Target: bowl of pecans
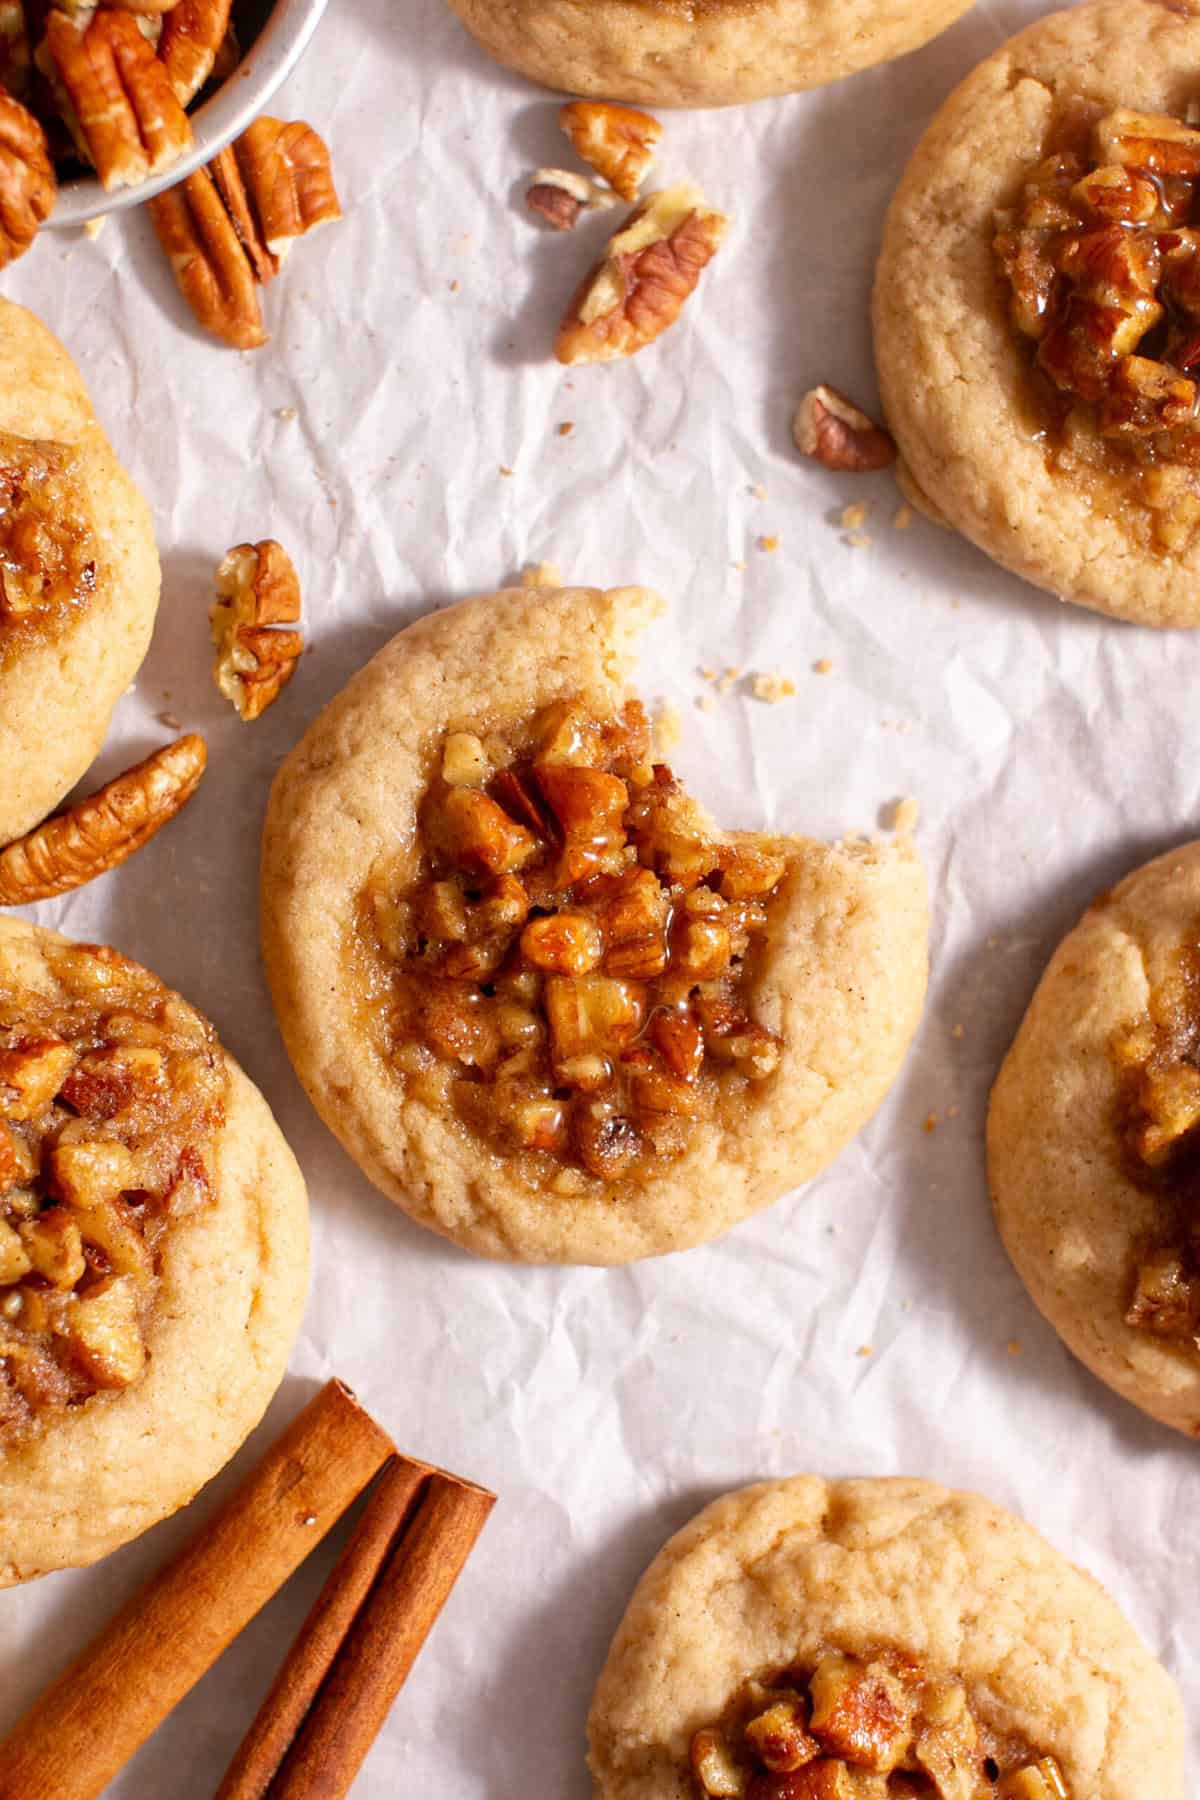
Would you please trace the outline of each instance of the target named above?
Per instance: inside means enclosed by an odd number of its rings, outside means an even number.
[[[28,246],[39,224],[76,228],[102,215],[145,202],[208,163],[257,118],[300,59],[325,9],[326,0],[102,0],[100,5],[73,0],[0,0],[0,267]]]

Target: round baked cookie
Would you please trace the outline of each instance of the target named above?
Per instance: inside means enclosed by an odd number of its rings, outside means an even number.
[[[1074,1353],[1107,1384],[1156,1419],[1200,1436],[1200,842],[1156,858],[1098,899],[1057,948],[995,1083],[988,1121],[989,1174],[999,1227],[1008,1251],[1037,1305]]]
[[[1115,1800],[1183,1800],[1184,1719],[1175,1686],[1098,1583],[1065,1560],[1026,1524],[982,1498],[911,1478],[831,1482],[803,1476],[755,1485],[715,1501],[665,1545],[635,1589],[596,1689],[589,1722],[590,1758],[597,1800],[691,1800],[715,1794],[741,1800]]]
[[[149,510],[108,444],[78,371],[66,351],[31,312],[0,298],[0,845],[38,824],[86,771],[104,738],[114,706],[140,666],[150,640],[159,598],[160,570]]]
[[[110,949],[78,944],[14,918],[0,918],[0,1588],[55,1569],[92,1563],[178,1509],[225,1465],[260,1419],[281,1380],[304,1306],[308,1256],[307,1200],[302,1176],[262,1096],[221,1047],[210,1024],[148,972]]]
[[[699,107],[735,104],[816,87],[904,54],[931,40],[968,10],[973,0],[713,0],[449,0],[470,31],[499,62],[547,86],[573,93],[661,106]]]
[[[1200,270],[1192,221],[1200,217],[1200,131],[1184,122],[1200,94],[1200,9],[1195,0],[1085,0],[1039,21],[1003,46],[960,85],[928,128],[892,202],[874,290],[875,343],[885,410],[912,478],[942,517],[1008,569],[1060,597],[1120,618],[1159,627],[1200,625]]]
[[[927,893],[911,842],[825,844],[719,830],[654,757],[644,713],[626,694],[638,636],[663,608],[656,596],[633,589],[512,590],[467,601],[403,630],[328,707],[278,773],[265,828],[262,904],[265,963],[286,1046],[317,1110],[374,1183],[421,1223],[482,1255],[526,1261],[618,1263],[699,1244],[818,1173],[868,1119],[892,1084],[919,1017],[926,981]]]

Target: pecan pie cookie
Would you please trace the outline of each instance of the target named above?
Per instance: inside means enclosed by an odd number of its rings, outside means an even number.
[[[664,1547],[636,1588],[596,1690],[588,1730],[598,1800],[1046,1800],[1183,1800],[1184,1717],[1174,1685],[1103,1590],[1025,1524],[982,1498],[909,1478],[836,1482],[800,1477],[752,1486],[712,1503]]]
[[[303,1179],[262,1097],[223,1050],[211,1025],[149,972],[109,948],[78,944],[15,919],[0,917],[0,1588],[57,1568],[92,1563],[180,1507],[229,1460],[263,1413],[283,1374],[304,1301],[307,1267],[307,1209]]]
[[[1192,843],[1137,870],[1097,900],[1054,953],[992,1091],[988,1130],[990,1183],[1002,1237],[1035,1302],[1074,1352],[1106,1383],[1155,1418],[1195,1436],[1200,1434],[1200,843]]]
[[[929,41],[969,9],[970,0],[770,0],[509,0],[449,0],[472,33],[497,60],[536,81],[564,91],[666,106],[709,106],[734,104],[814,87],[896,57]]]
[[[158,604],[160,571],[149,511],[108,444],[78,373],[67,353],[31,313],[0,298],[0,844],[19,836],[40,821],[87,770],[100,746],[117,700],[133,679],[148,646]]]
[[[819,1172],[867,1120],[892,1083],[920,1014],[926,978],[926,888],[912,845],[838,844],[719,831],[652,751],[645,715],[625,689],[638,635],[662,608],[645,590],[514,590],[466,602],[405,629],[335,700],[281,770],[270,801],[264,845],[263,926],[266,967],[288,1051],[319,1112],[373,1181],[420,1222],[483,1255],[530,1261],[622,1262],[706,1241]]]
[[[1087,0],[1022,32],[974,72],[947,102],[920,144],[892,205],[875,290],[876,346],[886,410],[909,472],[940,515],[1005,566],[1059,596],[1112,615],[1153,626],[1200,626],[1200,126],[1200,4],[1190,0]]]

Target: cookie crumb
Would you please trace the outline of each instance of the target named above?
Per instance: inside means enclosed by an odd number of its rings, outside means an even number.
[[[699,670],[700,677],[707,682],[714,683],[718,678],[718,673],[716,669],[709,666],[701,666]]]
[[[833,663],[831,659],[823,658],[813,664],[813,671],[819,675],[829,675],[833,670]]]
[[[856,1352],[857,1357],[865,1359],[871,1357],[874,1353],[874,1346],[868,1343],[859,1346]]]
[[[797,691],[795,681],[778,672],[757,673],[753,678],[752,689],[754,697],[769,704],[776,704],[795,695]]]
[[[1020,1339],[1012,1339],[1007,1343],[1006,1348],[1008,1354],[1013,1357],[1018,1356],[1022,1353],[1023,1346]]]
[[[924,1120],[922,1129],[926,1135],[931,1135],[937,1130],[939,1123],[938,1116],[931,1111]]]
[[[173,712],[163,711],[156,714],[157,721],[170,730],[182,730],[182,722]]]
[[[868,506],[862,502],[856,502],[846,506],[840,516],[840,525],[843,530],[850,532],[857,532],[861,530],[868,518]]]
[[[960,1107],[956,1104],[949,1107],[946,1114],[947,1119],[952,1120],[956,1118],[960,1115]]]
[[[557,435],[561,438],[566,438],[573,434],[575,429],[575,425],[573,421],[564,421],[557,426]]]
[[[911,528],[914,517],[913,509],[907,503],[899,507],[893,518],[893,526],[896,530],[905,531]]]
[[[96,241],[100,236],[107,222],[107,215],[101,215],[85,222],[83,229],[86,238],[91,241]]]
[[[521,576],[521,586],[527,590],[550,589],[559,589],[563,587],[563,579],[559,567],[552,563],[544,562],[527,566]]]
[[[898,799],[887,810],[887,828],[900,837],[910,837],[916,828],[919,818],[919,804],[914,798],[905,796]]]
[[[961,1023],[957,1023],[952,1027],[951,1034],[952,1038],[956,1040],[961,1040],[965,1034],[965,1026]]]
[[[757,540],[757,548],[763,553],[774,553],[779,549],[780,543],[778,536],[770,535],[762,535]]]
[[[501,465],[499,468],[499,474],[505,478],[511,478],[514,472],[512,468]]]
[[[705,713],[710,713],[714,711],[716,707],[716,698],[711,694],[702,694],[696,698],[695,704],[698,710]]]
[[[654,722],[654,738],[656,747],[661,756],[666,756],[681,743],[683,735],[682,719],[678,709],[673,702],[667,701],[661,705]]]
[[[848,546],[855,549],[864,549],[870,547],[873,541],[869,534],[859,531],[853,531],[847,535],[845,541]]]
[[[450,294],[456,294],[460,292],[461,288],[461,284],[458,279],[454,279],[449,282],[448,286]]]
[[[755,500],[761,502],[766,502],[769,496],[767,488],[761,484],[754,484],[748,490],[751,497]]]
[[[716,682],[718,692],[723,695],[728,694],[742,674],[741,666],[728,666],[723,674]]]

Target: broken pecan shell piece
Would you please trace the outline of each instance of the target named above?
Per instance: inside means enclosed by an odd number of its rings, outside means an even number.
[[[793,437],[798,449],[832,471],[858,473],[878,471],[889,466],[896,460],[897,450],[892,436],[836,390],[823,384],[811,390],[804,397],[793,421]]]
[[[41,224],[51,215],[57,195],[57,183],[42,125],[23,105],[0,87],[0,269],[28,251]]]
[[[708,208],[696,186],[685,183],[647,197],[609,244],[606,257],[578,289],[560,329],[556,344],[556,358],[565,365],[615,360],[633,355],[660,336],[675,320],[698,283],[704,269],[720,247],[730,224],[726,215]]]
[[[303,121],[287,122],[265,116],[258,118],[236,142],[233,149],[265,246],[278,263],[285,257],[296,239],[343,216],[334,184],[329,149],[314,129]]]
[[[187,734],[139,763],[85,799],[53,817],[0,852],[0,905],[22,905],[66,893],[123,864],[181,810],[196,790],[207,763],[207,748],[202,737]]]
[[[265,540],[255,545],[243,544],[228,552],[217,571],[217,598],[210,615],[212,637],[218,651],[213,676],[221,693],[233,704],[244,721],[256,720],[277,698],[295,672],[305,644],[301,632],[275,628],[296,623],[301,616],[301,592],[295,568],[283,547],[276,540]]]
[[[170,8],[162,8],[166,13],[157,52],[177,99],[185,107],[193,100],[212,72],[229,29],[232,0],[171,0]]]
[[[643,111],[611,103],[580,100],[567,104],[560,111],[559,122],[576,152],[626,201],[636,201],[641,184],[653,163],[656,150],[662,135],[662,126],[658,120]]]
[[[256,349],[267,342],[253,269],[230,216],[207,169],[199,169],[182,183],[148,202],[153,225],[180,290],[201,325],[235,349]]]
[[[43,59],[63,108],[64,117],[82,155],[93,165],[102,184],[108,190],[138,183],[176,162],[193,141],[192,127],[151,44],[131,14],[102,8],[83,28],[57,8],[49,13],[39,59]]]

